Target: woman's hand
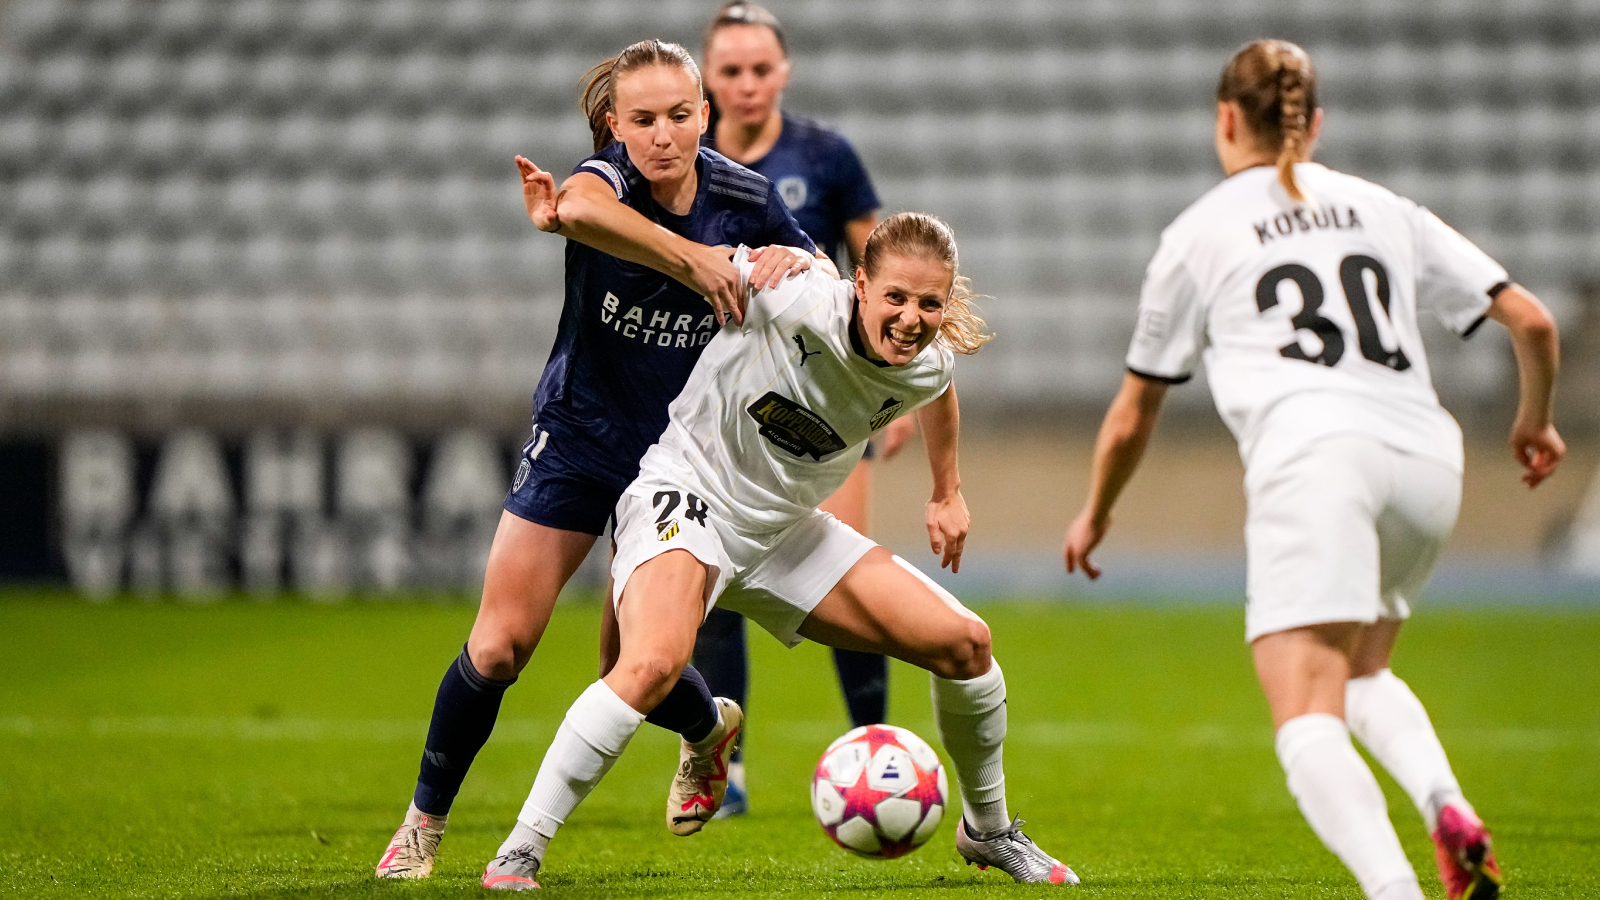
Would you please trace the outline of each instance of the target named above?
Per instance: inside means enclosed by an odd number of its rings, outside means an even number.
[[[522,178],[522,190],[528,215],[539,230],[551,233],[557,232],[561,226],[557,211],[557,191],[552,175],[538,168],[533,162],[518,154],[515,160]]]
[[[1101,570],[1090,561],[1089,555],[1103,539],[1110,525],[1109,519],[1097,521],[1093,518],[1090,510],[1084,509],[1070,524],[1066,533],[1063,549],[1063,555],[1067,571],[1071,573],[1081,568],[1086,576],[1093,580],[1100,576]]]
[[[1519,417],[1513,426],[1509,441],[1515,457],[1525,470],[1521,480],[1530,488],[1534,488],[1555,472],[1566,453],[1566,446],[1553,425],[1548,423],[1540,425],[1529,422]]]
[[[950,568],[952,572],[959,572],[959,566],[964,547],[964,542],[970,527],[970,516],[962,494],[958,490],[944,498],[930,499],[926,509],[926,521],[932,552],[941,555],[941,568]]]
[[[754,265],[749,282],[752,289],[776,288],[785,277],[801,273],[810,269],[815,257],[799,248],[776,245],[752,250],[748,257]]]
[[[746,296],[737,268],[731,262],[735,249],[727,246],[711,247],[691,242],[685,253],[686,274],[685,283],[704,297],[713,307],[718,325],[724,325],[730,318],[737,324],[743,325]]]

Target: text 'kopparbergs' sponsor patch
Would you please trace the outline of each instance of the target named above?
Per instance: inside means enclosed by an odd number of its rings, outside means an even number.
[[[783,396],[770,391],[747,408],[747,412],[760,424],[759,434],[770,442],[797,457],[809,455],[819,462],[822,456],[842,451],[847,445],[832,427],[814,412]]]

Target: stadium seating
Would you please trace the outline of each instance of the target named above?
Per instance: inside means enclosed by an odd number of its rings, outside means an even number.
[[[627,42],[653,34],[697,45],[715,2],[513,0],[231,0],[9,0],[0,10],[0,380],[13,393],[40,401],[208,399],[249,403],[356,395],[406,404],[449,397],[526,398],[542,363],[560,305],[561,242],[536,235],[522,213],[511,156],[518,151],[561,173],[589,151],[589,137],[573,100],[583,71]],[[972,363],[963,396],[973,402],[1099,404],[1116,381],[1142,271],[1165,222],[1219,178],[1210,149],[1210,96],[1221,61],[1243,40],[1275,33],[1303,42],[1320,63],[1329,127],[1320,158],[1403,191],[1439,212],[1557,304],[1600,271],[1600,4],[1588,1],[1302,4],[1173,0],[1158,3],[772,0],[789,29],[795,69],[787,106],[840,126],[858,145],[889,209],[919,208],[946,216],[962,239],[965,269],[992,299],[985,310],[1002,338]],[[1446,399],[1471,406],[1502,398],[1503,345],[1493,338],[1464,344],[1433,340],[1435,372]],[[1203,391],[1186,391],[1179,402],[1206,403]]]

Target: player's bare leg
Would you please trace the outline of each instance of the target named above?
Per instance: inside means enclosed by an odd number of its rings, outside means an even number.
[[[1377,781],[1354,748],[1345,721],[1345,690],[1362,627],[1353,621],[1303,627],[1262,635],[1252,645],[1258,676],[1269,703],[1277,731],[1276,747],[1290,790],[1311,827],[1329,849],[1347,865],[1372,900],[1421,900],[1423,894],[1387,815],[1387,806]]]
[[[883,548],[875,547],[859,560],[814,609],[799,629],[801,636],[832,646],[893,656],[928,670],[932,676],[933,703],[942,739],[957,776],[964,814],[958,827],[957,850],[969,863],[1000,868],[1019,882],[1074,884],[1079,880],[1071,870],[1038,848],[1020,829],[1021,819],[1011,820],[1006,806],[1002,748],[1006,730],[1005,681],[992,657],[988,626],[947,592]]]
[[[692,652],[696,630],[704,614],[707,568],[685,550],[671,550],[640,565],[630,577],[618,605],[619,654],[613,668],[584,692],[569,710],[543,760],[515,828],[486,869],[482,885],[489,888],[517,890],[532,888],[550,839],[621,754],[649,711],[671,691]]]
[[[1498,896],[1501,878],[1488,831],[1464,796],[1423,705],[1404,682],[1390,670],[1390,658],[1402,621],[1381,619],[1362,629],[1352,656],[1352,676],[1346,687],[1346,718],[1352,732],[1411,797],[1436,845],[1436,858],[1448,898],[1482,900]]]
[[[492,730],[502,695],[529,660],[543,634],[561,588],[581,564],[596,538],[592,535],[550,528],[503,511],[489,555],[479,612],[464,652],[450,667],[440,687],[422,761],[417,790],[403,822],[387,846],[374,873],[381,878],[428,878],[448,820],[447,814],[468,768]]]

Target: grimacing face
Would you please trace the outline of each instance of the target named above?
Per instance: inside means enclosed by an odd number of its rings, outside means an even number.
[[[652,184],[675,184],[693,172],[700,136],[705,130],[709,108],[694,77],[685,69],[668,65],[653,65],[623,73],[615,84],[615,105],[606,118],[616,139],[625,145],[631,161]]]
[[[742,126],[757,126],[767,121],[777,108],[780,96],[788,81],[790,65],[773,31],[764,25],[730,25],[719,28],[713,35],[706,49],[706,86],[717,102],[720,114],[729,121]]]
[[[907,364],[937,337],[956,273],[941,261],[921,256],[892,254],[879,259],[877,275],[869,277],[864,268],[857,268],[856,283],[862,339],[870,357],[896,365]]]

